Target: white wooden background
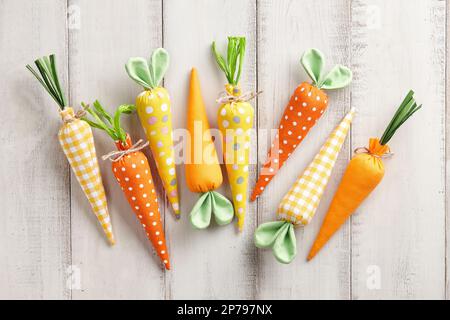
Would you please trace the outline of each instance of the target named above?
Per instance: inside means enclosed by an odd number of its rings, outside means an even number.
[[[151,0],[0,0],[0,97],[2,101],[0,187],[0,298],[51,299],[174,299],[249,298],[392,299],[447,298],[450,289],[448,261],[450,236],[447,189],[449,184],[446,134],[450,123],[445,103],[450,103],[446,88],[450,60],[446,35],[449,29],[450,1],[434,0]],[[168,272],[161,270],[144,234],[111,174],[109,162],[100,162],[118,244],[112,248],[108,246],[55,138],[60,122],[56,106],[24,66],[37,57],[51,53],[57,54],[59,68],[72,106],[98,98],[111,110],[123,103],[132,103],[140,89],[125,75],[124,64],[130,56],[148,56],[153,48],[163,45],[170,53],[172,62],[164,83],[172,96],[175,127],[184,127],[189,69],[194,65],[198,68],[211,122],[214,126],[217,106],[214,101],[225,80],[212,58],[209,46],[214,39],[224,45],[227,35],[246,35],[248,43],[242,82],[246,90],[265,90],[255,103],[257,112],[255,126],[260,129],[275,128],[293,89],[307,77],[299,65],[299,56],[308,47],[319,47],[327,56],[329,64],[344,63],[354,71],[354,81],[349,89],[331,93],[328,111],[257,202],[250,205],[245,231],[238,236],[232,226],[199,231],[192,230],[186,215],[198,197],[186,188],[183,167],[179,166],[183,219],[176,223],[167,207],[163,210],[173,269]],[[297,230],[298,256],[290,265],[279,265],[269,252],[254,248],[252,238],[256,226],[273,218],[278,203],[296,177],[312,158],[327,135],[352,105],[360,109],[316,217],[308,228]],[[395,108],[410,88],[415,88],[417,100],[425,106],[398,133],[390,144],[396,155],[386,162],[387,174],[382,184],[343,227],[316,259],[307,264],[305,258],[353,149],[366,144],[368,138],[382,133]],[[114,148],[105,133],[94,132],[98,154],[104,154]],[[265,161],[268,137],[259,136],[252,151],[260,162]],[[133,116],[124,123],[133,135],[144,137],[137,118]],[[251,173],[253,187],[258,168],[253,166]],[[221,190],[230,194],[226,183]]]

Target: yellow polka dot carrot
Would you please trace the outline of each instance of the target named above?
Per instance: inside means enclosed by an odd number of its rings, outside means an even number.
[[[191,136],[190,143],[187,153],[189,157],[186,161],[186,181],[190,191],[202,194],[190,213],[190,220],[192,225],[198,229],[203,229],[209,226],[213,214],[215,222],[219,225],[225,225],[230,223],[234,217],[233,205],[226,197],[215,191],[223,183],[223,177],[214,143],[211,136],[209,123],[201,93],[200,85],[196,69],[192,68],[191,74],[188,103],[187,122],[187,128]]]
[[[407,95],[399,107],[385,131],[381,139],[375,138],[370,138],[368,148],[358,148],[356,154],[349,163],[331,203],[315,241],[311,248],[307,259],[312,260],[332,236],[370,194],[382,180],[385,172],[384,166],[382,158],[389,154],[390,150],[387,144],[400,126],[422,106],[417,104],[413,96],[414,92],[411,90]]]
[[[58,139],[68,160],[70,165],[90,204],[94,213],[99,221],[110,244],[115,243],[104,189],[97,160],[96,152],[93,140],[92,130],[88,124],[80,119],[81,114],[75,114],[72,108],[67,106],[67,101],[60,85],[56,68],[55,58],[54,54],[37,59],[35,62],[38,71],[36,71],[29,65],[25,66],[34,75],[44,88],[60,107],[60,112],[63,122],[58,134]]]
[[[212,45],[212,50],[216,60],[221,70],[225,73],[228,83],[225,87],[227,95],[222,97],[218,100],[221,104],[218,111],[218,126],[223,138],[223,154],[232,193],[235,212],[238,219],[238,226],[239,230],[243,229],[246,211],[249,171],[250,130],[253,124],[254,110],[248,101],[255,96],[252,94],[242,94],[239,83],[245,51],[246,41],[245,37],[228,37],[228,43],[227,58],[226,60],[217,52],[214,41]]]
[[[326,187],[333,168],[339,153],[349,130],[355,111],[353,108],[330,135],[318,153],[310,164],[300,176],[279,204],[277,215],[279,221],[265,223],[259,226],[255,233],[255,243],[258,248],[271,248],[274,255],[277,260],[282,263],[290,263],[294,258],[296,254],[296,240],[294,232],[294,226],[305,226],[310,222],[316,211],[323,193]]]
[[[166,50],[162,48],[157,48],[153,53],[149,61],[141,57],[130,58],[125,67],[130,78],[140,85],[144,87],[144,91],[137,96],[136,101],[137,112],[149,142],[153,157],[164,186],[168,199],[178,219],[180,214],[177,179],[175,166],[173,144],[172,119],[170,100],[167,90],[159,85],[169,65],[169,56]]]
[[[169,255],[167,249],[163,226],[161,220],[159,207],[154,185],[148,161],[145,155],[140,150],[148,144],[141,144],[141,140],[133,145],[130,137],[122,128],[120,124],[120,118],[121,114],[128,114],[132,112],[136,109],[134,105],[121,105],[115,113],[114,118],[108,114],[98,101],[93,104],[94,108],[85,108],[94,119],[82,118],[93,127],[103,130],[114,140],[118,151],[114,151],[103,157],[112,161],[112,170],[114,175],[136,216],[139,220],[161,261],[168,271],[170,267]]]

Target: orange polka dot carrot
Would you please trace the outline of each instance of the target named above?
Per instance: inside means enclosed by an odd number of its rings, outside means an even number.
[[[316,49],[310,49],[304,53],[301,59],[302,65],[312,80],[312,84],[305,82],[301,83],[296,89],[284,111],[279,125],[278,132],[272,145],[268,155],[268,159],[261,169],[260,175],[252,193],[251,200],[254,201],[264,190],[285,162],[303,140],[310,130],[316,123],[325,111],[328,104],[328,98],[326,94],[323,90],[336,89],[345,87],[351,82],[352,76],[351,72],[347,67],[340,65],[335,66],[327,75],[323,76],[322,72],[324,60],[322,53]]]
[[[148,145],[148,143],[142,144],[140,139],[134,146],[130,137],[120,126],[120,115],[123,113],[130,113],[135,110],[135,105],[123,105],[118,108],[113,119],[105,110],[97,100],[92,108],[86,108],[89,113],[93,116],[94,120],[83,119],[93,127],[106,131],[114,140],[118,151],[114,151],[103,157],[112,161],[112,170],[114,175],[131,207],[145,230],[147,236],[164,265],[166,269],[170,269],[169,255],[167,249],[156,193],[148,161],[144,153],[139,150]]]

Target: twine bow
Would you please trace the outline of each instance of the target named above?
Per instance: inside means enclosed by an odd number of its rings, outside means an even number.
[[[144,143],[142,139],[140,139],[133,145],[129,148],[125,150],[121,150],[111,151],[111,152],[107,154],[102,156],[103,161],[108,159],[113,162],[117,162],[118,161],[126,155],[135,152],[139,151],[149,145],[148,141]]]
[[[354,150],[355,155],[356,154],[359,154],[364,153],[369,154],[374,157],[383,159],[384,158],[389,158],[393,156],[395,154],[392,152],[388,152],[380,156],[380,155],[375,154],[371,153],[369,149],[365,147],[359,147]]]
[[[85,108],[79,109],[75,114],[71,107],[68,107],[68,108],[61,111],[60,112],[61,118],[62,116],[62,121],[66,124],[80,119],[86,115],[86,112]]]
[[[234,96],[225,91],[221,93],[220,97],[215,101],[219,103],[220,104],[230,103],[241,102],[246,102],[253,99],[254,98],[258,95],[262,93],[262,91],[255,92],[249,91],[242,94],[238,96]]]

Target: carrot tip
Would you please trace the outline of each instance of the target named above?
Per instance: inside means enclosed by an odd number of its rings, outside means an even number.
[[[315,253],[309,253],[308,257],[307,255],[307,260],[308,262],[312,260],[315,256]]]

